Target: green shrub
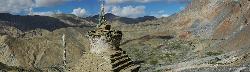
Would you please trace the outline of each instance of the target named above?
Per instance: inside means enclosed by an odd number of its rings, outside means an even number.
[[[167,44],[170,48],[176,49],[180,49],[181,47],[181,42],[177,41],[172,41]]]
[[[216,56],[222,54],[224,52],[220,51],[216,52],[217,51],[210,51],[205,53],[207,54],[205,55],[212,56]]]

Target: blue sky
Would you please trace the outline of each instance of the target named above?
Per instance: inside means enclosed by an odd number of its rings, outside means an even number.
[[[59,13],[74,14],[78,16],[83,17],[94,15],[96,15],[99,11],[100,4],[99,0],[0,0],[0,12],[8,12],[14,14],[21,14],[23,15],[28,14],[47,15],[49,15],[47,16],[57,13]],[[134,18],[139,17],[147,15],[159,17],[169,16],[170,15],[180,11],[185,8],[190,1],[191,0],[105,0],[105,4],[106,12],[115,14],[115,15]]]

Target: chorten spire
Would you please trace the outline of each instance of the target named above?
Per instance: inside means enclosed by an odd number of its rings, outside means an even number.
[[[99,22],[97,26],[97,28],[101,26],[101,25],[105,25],[106,24],[105,15],[104,4],[104,0],[101,0],[100,13],[99,18]]]

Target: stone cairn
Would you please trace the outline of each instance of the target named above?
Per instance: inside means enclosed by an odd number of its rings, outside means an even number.
[[[112,66],[110,72],[138,72],[140,65],[132,61],[128,56],[125,51],[124,51],[120,48],[119,48],[122,37],[122,32],[117,30],[111,30],[111,25],[108,25],[105,19],[104,14],[104,3],[102,3],[101,7],[101,11],[99,19],[99,23],[94,31],[89,31],[87,36],[88,36],[90,43],[91,48],[90,49],[90,53],[97,55],[103,58],[106,62],[107,63],[112,65],[109,66]]]

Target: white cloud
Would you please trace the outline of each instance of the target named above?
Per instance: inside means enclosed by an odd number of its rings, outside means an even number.
[[[108,4],[110,4],[123,3],[124,2],[131,1],[129,0],[106,0],[104,1]]]
[[[137,2],[146,3],[158,1],[161,1],[159,0],[136,0]]]
[[[161,11],[151,12],[151,15],[157,17],[158,18],[171,16],[164,11],[165,10],[159,10]]]
[[[28,8],[32,7],[34,4],[32,0],[1,0],[0,5],[0,13],[8,12],[9,13],[19,13],[23,11],[28,11]]]
[[[0,13],[12,13],[12,14],[24,12],[24,13],[29,11],[30,8],[42,7],[53,6],[51,5],[56,5],[69,1],[78,1],[76,0],[1,0],[0,3]]]
[[[55,5],[60,4],[64,2],[64,0],[35,0],[35,3],[37,7],[41,7]]]
[[[186,3],[192,1],[190,0],[164,0],[170,3]]]
[[[165,12],[164,10],[159,10],[161,11],[157,11],[157,13],[161,14]]]
[[[84,8],[77,8],[73,10],[72,14],[73,14],[79,17],[83,17],[87,12]]]
[[[61,4],[65,2],[72,1],[80,1],[78,0],[34,0],[35,2],[36,7],[44,7],[56,5]]]
[[[143,6],[137,6],[133,7],[131,6],[121,7],[123,8],[115,6],[113,8],[112,6],[111,13],[112,13],[116,15],[121,16],[135,18],[141,16],[145,14],[145,8],[147,7]]]
[[[116,4],[128,2],[133,2],[146,3],[150,2],[161,1],[159,0],[106,0],[104,1],[108,4]]]
[[[34,12],[31,14],[36,15],[46,16],[50,16],[54,14],[55,14],[55,13],[51,11],[46,11],[48,12]]]
[[[161,17],[167,17],[171,15],[168,14],[162,14]]]
[[[143,3],[156,2],[160,2],[173,3],[184,3],[192,1],[190,0],[106,0],[104,1],[108,4],[118,4],[122,3],[131,2]]]
[[[186,8],[182,6],[181,8],[180,6],[180,10],[184,10]]]
[[[43,12],[33,12],[29,14],[32,15],[36,15],[47,16],[51,16],[55,14],[59,14],[63,13],[59,10],[55,11],[51,11]]]

